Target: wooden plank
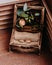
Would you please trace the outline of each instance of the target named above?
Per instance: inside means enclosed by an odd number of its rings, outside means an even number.
[[[0,25],[0,29],[4,29],[12,27],[12,24],[3,24],[5,25]]]
[[[0,37],[0,41],[4,39],[10,38],[10,34],[9,33],[11,32],[7,31],[9,32],[4,32],[7,34],[1,34]],[[0,29],[0,31],[1,31],[1,30]]]
[[[8,5],[13,4],[19,3],[30,2],[31,1],[32,2],[34,0],[1,0],[0,2],[0,6]],[[40,0],[35,0],[35,2],[40,2]]]
[[[49,20],[45,20],[48,22],[46,24],[46,28],[49,28],[51,35],[52,33],[52,29],[49,22],[48,21]]]
[[[52,22],[49,17],[48,13],[46,13],[46,20],[49,22],[46,22],[50,24],[49,25],[52,29]]]
[[[51,40],[52,40],[52,34],[50,32],[49,28],[47,26],[47,32],[48,30],[47,34],[48,32]]]
[[[40,1],[35,0],[33,1],[29,2],[31,3],[28,2],[28,5],[40,5]]]
[[[10,38],[8,37],[5,39],[0,40],[0,51],[4,49],[7,50],[9,49],[9,44]]]
[[[5,16],[0,16],[0,21],[3,20],[9,19],[13,18],[13,15],[3,15]]]
[[[52,14],[50,10],[47,5],[46,0],[42,0],[43,3],[46,9],[47,14],[48,14],[51,21],[52,21]]]
[[[0,16],[6,15],[13,14],[13,10],[12,9],[10,10],[2,11],[0,12]]]
[[[7,50],[8,47],[9,49],[8,45],[9,47],[9,42],[11,33],[11,29],[9,28],[7,29],[0,30],[0,50],[4,50],[3,49]]]
[[[50,48],[50,52],[52,49],[52,14],[46,2],[46,0],[42,0],[43,4],[46,9],[46,17],[45,22],[46,20],[46,27],[45,25],[46,31],[47,39],[49,40],[47,40],[49,45],[51,46],[49,46]]]
[[[0,13],[1,11],[10,10],[14,8],[13,5],[9,5],[5,6],[0,6]]]
[[[0,6],[7,5],[13,4],[19,1],[20,0],[0,0]]]
[[[14,6],[14,17],[13,22],[13,26],[14,28],[16,24],[16,20],[17,16],[16,14],[17,12],[17,8],[15,4]]]
[[[11,23],[12,25],[13,21],[13,18],[9,19],[8,19],[0,21],[0,25],[8,24]]]

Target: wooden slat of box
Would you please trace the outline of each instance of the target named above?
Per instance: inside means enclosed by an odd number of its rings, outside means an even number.
[[[34,33],[22,32],[14,31],[14,38],[17,39],[30,39],[35,40],[33,41],[39,40],[40,36],[40,32],[38,33]],[[23,36],[22,37],[22,35],[23,35]]]
[[[23,43],[19,41],[13,40],[13,43],[12,41],[10,45],[18,46],[21,47],[21,46],[24,47],[31,47],[31,46],[35,47],[39,47],[39,41],[34,41],[29,43],[24,41]]]
[[[40,1],[34,0],[36,1],[32,1],[29,3],[28,1],[28,5],[40,5]]]

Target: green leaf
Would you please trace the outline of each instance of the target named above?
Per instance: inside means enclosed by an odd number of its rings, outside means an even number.
[[[35,16],[39,16],[41,14],[39,13],[35,13]]]
[[[19,16],[26,18],[28,18],[28,14],[24,14],[26,13],[24,12]]]

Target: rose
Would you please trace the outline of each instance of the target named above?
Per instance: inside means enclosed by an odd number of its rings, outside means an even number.
[[[19,24],[22,28],[23,28],[23,27],[25,24],[25,20],[24,19],[20,19]]]

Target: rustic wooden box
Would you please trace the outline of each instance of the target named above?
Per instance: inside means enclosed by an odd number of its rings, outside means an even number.
[[[19,33],[18,29],[17,31],[15,27],[16,25],[17,13],[18,7],[24,6],[22,5],[24,4],[20,5],[22,4],[17,5],[19,4],[15,4],[14,9],[14,15],[13,28],[10,42],[9,46],[10,46],[9,50],[16,49],[23,52],[23,51],[26,52],[32,52],[36,49],[39,49],[39,53],[41,49],[42,37],[42,33],[44,22],[44,14],[45,8],[42,6],[27,6],[30,8],[36,10],[40,10],[41,12],[41,17],[40,21],[41,27],[40,28],[41,30],[36,33],[34,33],[36,32],[32,33],[28,31],[29,32],[25,31],[21,32],[21,30]]]

